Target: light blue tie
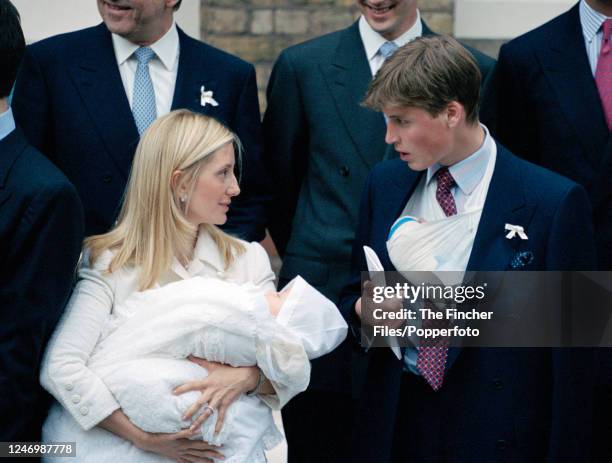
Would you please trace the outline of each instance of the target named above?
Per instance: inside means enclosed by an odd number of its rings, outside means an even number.
[[[393,42],[388,41],[383,43],[379,49],[379,52],[383,57],[385,61],[397,50],[398,46],[398,45]],[[386,124],[388,124],[388,120],[387,116],[383,113],[384,119]]]
[[[383,43],[379,49],[380,54],[382,55],[385,60],[387,59],[397,50],[398,46],[394,42],[390,42],[388,41],[384,43]]]
[[[137,69],[135,74],[133,91],[132,112],[140,136],[157,117],[156,106],[155,93],[149,70],[149,61],[155,56],[155,52],[151,49],[147,47],[140,47],[134,53],[138,63]]]

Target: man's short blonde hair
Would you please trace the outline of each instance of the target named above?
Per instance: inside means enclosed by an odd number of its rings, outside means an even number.
[[[450,102],[457,101],[465,108],[467,123],[476,123],[478,119],[481,77],[479,68],[473,56],[461,44],[451,37],[439,35],[419,38],[398,49],[383,65],[370,85],[363,104],[372,110],[381,111],[385,106],[417,107],[425,110],[434,117],[440,114]]]

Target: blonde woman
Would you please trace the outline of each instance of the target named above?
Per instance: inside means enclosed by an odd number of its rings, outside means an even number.
[[[187,418],[193,419],[191,428],[172,434],[147,433],[132,424],[106,386],[87,364],[111,317],[127,298],[134,293],[196,276],[210,277],[258,285],[265,291],[274,289],[274,276],[266,253],[259,244],[240,241],[222,232],[217,226],[224,223],[231,201],[240,191],[234,172],[241,145],[235,135],[213,119],[184,110],[172,112],[154,122],[142,137],[136,152],[123,206],[116,226],[108,233],[86,239],[78,281],[65,313],[48,347],[41,374],[41,383],[59,401],[52,408],[43,430],[45,438],[77,441],[78,460],[105,461],[103,449],[99,455],[88,454],[89,449],[101,449],[127,445],[122,461],[152,461],[209,462],[222,456],[222,450],[200,440],[190,440],[198,426],[217,410],[217,430],[221,429],[227,406],[243,393],[254,392],[273,395],[275,391],[257,367],[232,367],[195,360],[208,370],[209,377],[178,386],[175,393],[201,390],[201,396],[187,412]]]

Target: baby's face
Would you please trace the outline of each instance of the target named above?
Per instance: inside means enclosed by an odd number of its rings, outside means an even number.
[[[265,297],[267,301],[269,310],[272,315],[276,317],[280,311],[282,306],[286,300],[290,292],[291,288],[286,288],[280,292],[271,291],[265,294]]]

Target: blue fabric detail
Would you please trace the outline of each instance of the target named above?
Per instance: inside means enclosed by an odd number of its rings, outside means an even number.
[[[403,217],[394,223],[394,224],[390,230],[387,240],[391,238],[393,234],[402,224],[413,221],[417,221],[413,218],[409,217]]]

